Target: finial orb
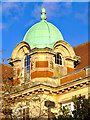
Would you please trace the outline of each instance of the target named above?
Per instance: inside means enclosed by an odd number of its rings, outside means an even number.
[[[45,8],[43,8],[42,7],[41,14],[44,13],[46,14],[46,12]]]
[[[45,8],[42,8],[41,13],[42,14],[40,18],[42,19],[40,20],[46,20],[47,18],[46,14],[45,16],[46,12]]]

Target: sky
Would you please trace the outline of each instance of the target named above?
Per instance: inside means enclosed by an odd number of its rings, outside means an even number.
[[[12,0],[12,2],[9,1],[11,0],[3,0],[3,1],[0,5],[0,17],[2,17],[2,19],[0,19],[0,35],[2,35],[0,42],[2,45],[0,48],[0,55],[2,50],[3,52],[3,53],[1,57],[2,58],[6,59],[10,58],[14,48],[15,48],[16,45],[22,41],[26,33],[31,26],[40,21],[41,9],[44,7],[46,9],[47,21],[51,23],[57,27],[61,32],[65,41],[66,41],[73,47],[86,42],[88,41],[88,1],[87,0],[80,0],[80,2],[57,2],[57,0],[54,0],[54,2],[46,2],[46,0],[43,1],[45,2],[31,2],[28,0],[26,0],[28,2],[22,2],[23,0],[20,2],[19,2],[20,0]],[[3,63],[8,65],[8,61],[4,61]],[[0,60],[1,63],[1,58]],[[2,10],[1,8],[2,6]],[[14,1],[16,2],[13,2]]]

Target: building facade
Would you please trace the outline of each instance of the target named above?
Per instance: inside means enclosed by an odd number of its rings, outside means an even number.
[[[88,57],[87,52],[88,54],[88,48],[89,42],[86,43],[80,46],[79,46],[72,48],[69,43],[65,42],[62,35],[60,31],[52,24],[46,21],[46,12],[44,8],[43,8],[41,12],[41,21],[30,28],[27,32],[22,42],[19,43],[15,48],[12,53],[11,58],[8,59],[9,63],[12,67],[13,75],[13,80],[11,86],[10,84],[9,90],[4,92],[3,97],[8,101],[8,105],[9,107],[9,102],[12,110],[12,117],[22,118],[26,119],[31,118],[47,118],[47,104],[46,106],[47,101],[53,103],[51,110],[54,113],[58,113],[59,107],[59,103],[62,103],[62,106],[66,106],[70,109],[70,113],[71,115],[74,108],[73,104],[72,99],[73,96],[81,94],[83,97],[83,95],[87,98],[88,98],[89,88],[89,62],[87,61],[85,62],[84,58],[86,59],[85,55]],[[82,54],[78,54],[85,46],[85,50],[87,49],[86,53]]]

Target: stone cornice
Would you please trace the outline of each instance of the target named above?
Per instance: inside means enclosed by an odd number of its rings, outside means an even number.
[[[15,98],[16,99],[18,97],[22,97],[27,96],[31,94],[40,93],[42,93],[46,91],[49,93],[47,94],[62,94],[68,91],[68,92],[72,90],[80,89],[84,87],[88,87],[89,86],[89,82],[88,79],[90,76],[86,77],[85,77],[81,79],[77,80],[75,80],[66,84],[63,84],[59,86],[55,87],[53,87],[48,85],[42,84],[38,84],[31,87],[27,89],[19,91],[20,92],[16,92],[5,96],[4,97],[8,99],[9,98],[14,99]]]

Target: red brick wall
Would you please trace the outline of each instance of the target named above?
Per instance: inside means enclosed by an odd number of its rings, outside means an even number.
[[[52,78],[53,74],[53,72],[47,71],[34,71],[36,72],[32,72],[31,75],[31,79],[43,77],[47,77]]]
[[[19,77],[20,72],[20,68],[17,68],[17,74]]]
[[[84,70],[83,71],[77,72],[73,74],[72,74],[60,79],[60,83],[63,84],[77,79],[81,77],[85,77],[86,73]]]
[[[73,68],[67,67],[67,74],[72,73],[74,71]]]
[[[17,78],[13,80],[13,84],[16,85],[20,84],[20,80],[21,79]]]
[[[48,61],[36,61],[36,65],[37,69],[39,67],[48,67]]]

